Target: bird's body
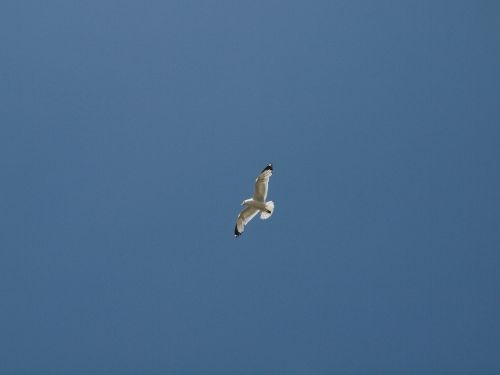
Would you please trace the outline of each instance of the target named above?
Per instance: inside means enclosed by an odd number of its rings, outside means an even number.
[[[238,237],[244,230],[245,225],[259,213],[262,220],[268,219],[272,215],[274,208],[274,203],[271,201],[266,202],[269,179],[273,171],[272,164],[268,164],[262,171],[257,178],[255,184],[255,190],[252,198],[244,200],[242,203],[245,207],[238,216],[234,232],[235,236]]]
[[[256,201],[253,199],[248,199],[244,201],[242,205],[246,205],[245,206],[254,208],[261,211],[265,211],[266,209],[266,203],[258,201]]]

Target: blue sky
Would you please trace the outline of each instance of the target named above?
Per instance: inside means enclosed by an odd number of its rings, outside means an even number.
[[[211,1],[3,1],[0,13],[0,181],[0,374],[492,374],[500,372],[500,100],[500,3],[493,1],[312,1]],[[275,165],[268,195],[277,205],[270,221],[253,220],[241,238],[232,238],[240,202],[252,194],[254,177],[270,161]]]

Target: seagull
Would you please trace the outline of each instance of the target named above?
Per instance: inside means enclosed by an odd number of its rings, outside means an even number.
[[[268,219],[272,215],[274,208],[274,202],[270,201],[266,202],[266,200],[268,189],[269,178],[271,177],[273,170],[272,164],[268,164],[261,172],[256,179],[255,184],[255,190],[252,198],[244,200],[241,205],[245,207],[238,215],[234,231],[235,238],[236,237],[240,236],[243,232],[246,225],[259,213],[262,220]]]

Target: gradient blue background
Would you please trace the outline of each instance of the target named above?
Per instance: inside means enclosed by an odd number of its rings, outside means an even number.
[[[500,2],[492,1],[18,1],[2,1],[0,8],[0,374],[500,374]],[[269,195],[277,204],[270,221],[254,220],[240,239],[232,238],[240,202],[252,194],[254,177],[269,161],[275,164]]]

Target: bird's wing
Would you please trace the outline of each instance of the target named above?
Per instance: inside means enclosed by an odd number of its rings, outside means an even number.
[[[243,233],[245,225],[256,216],[259,211],[258,209],[251,207],[245,207],[238,215],[234,231],[235,236],[237,237]]]
[[[272,164],[268,164],[262,171],[257,178],[255,184],[255,188],[253,197],[254,201],[265,202],[267,196],[269,179],[272,174],[273,170]]]

